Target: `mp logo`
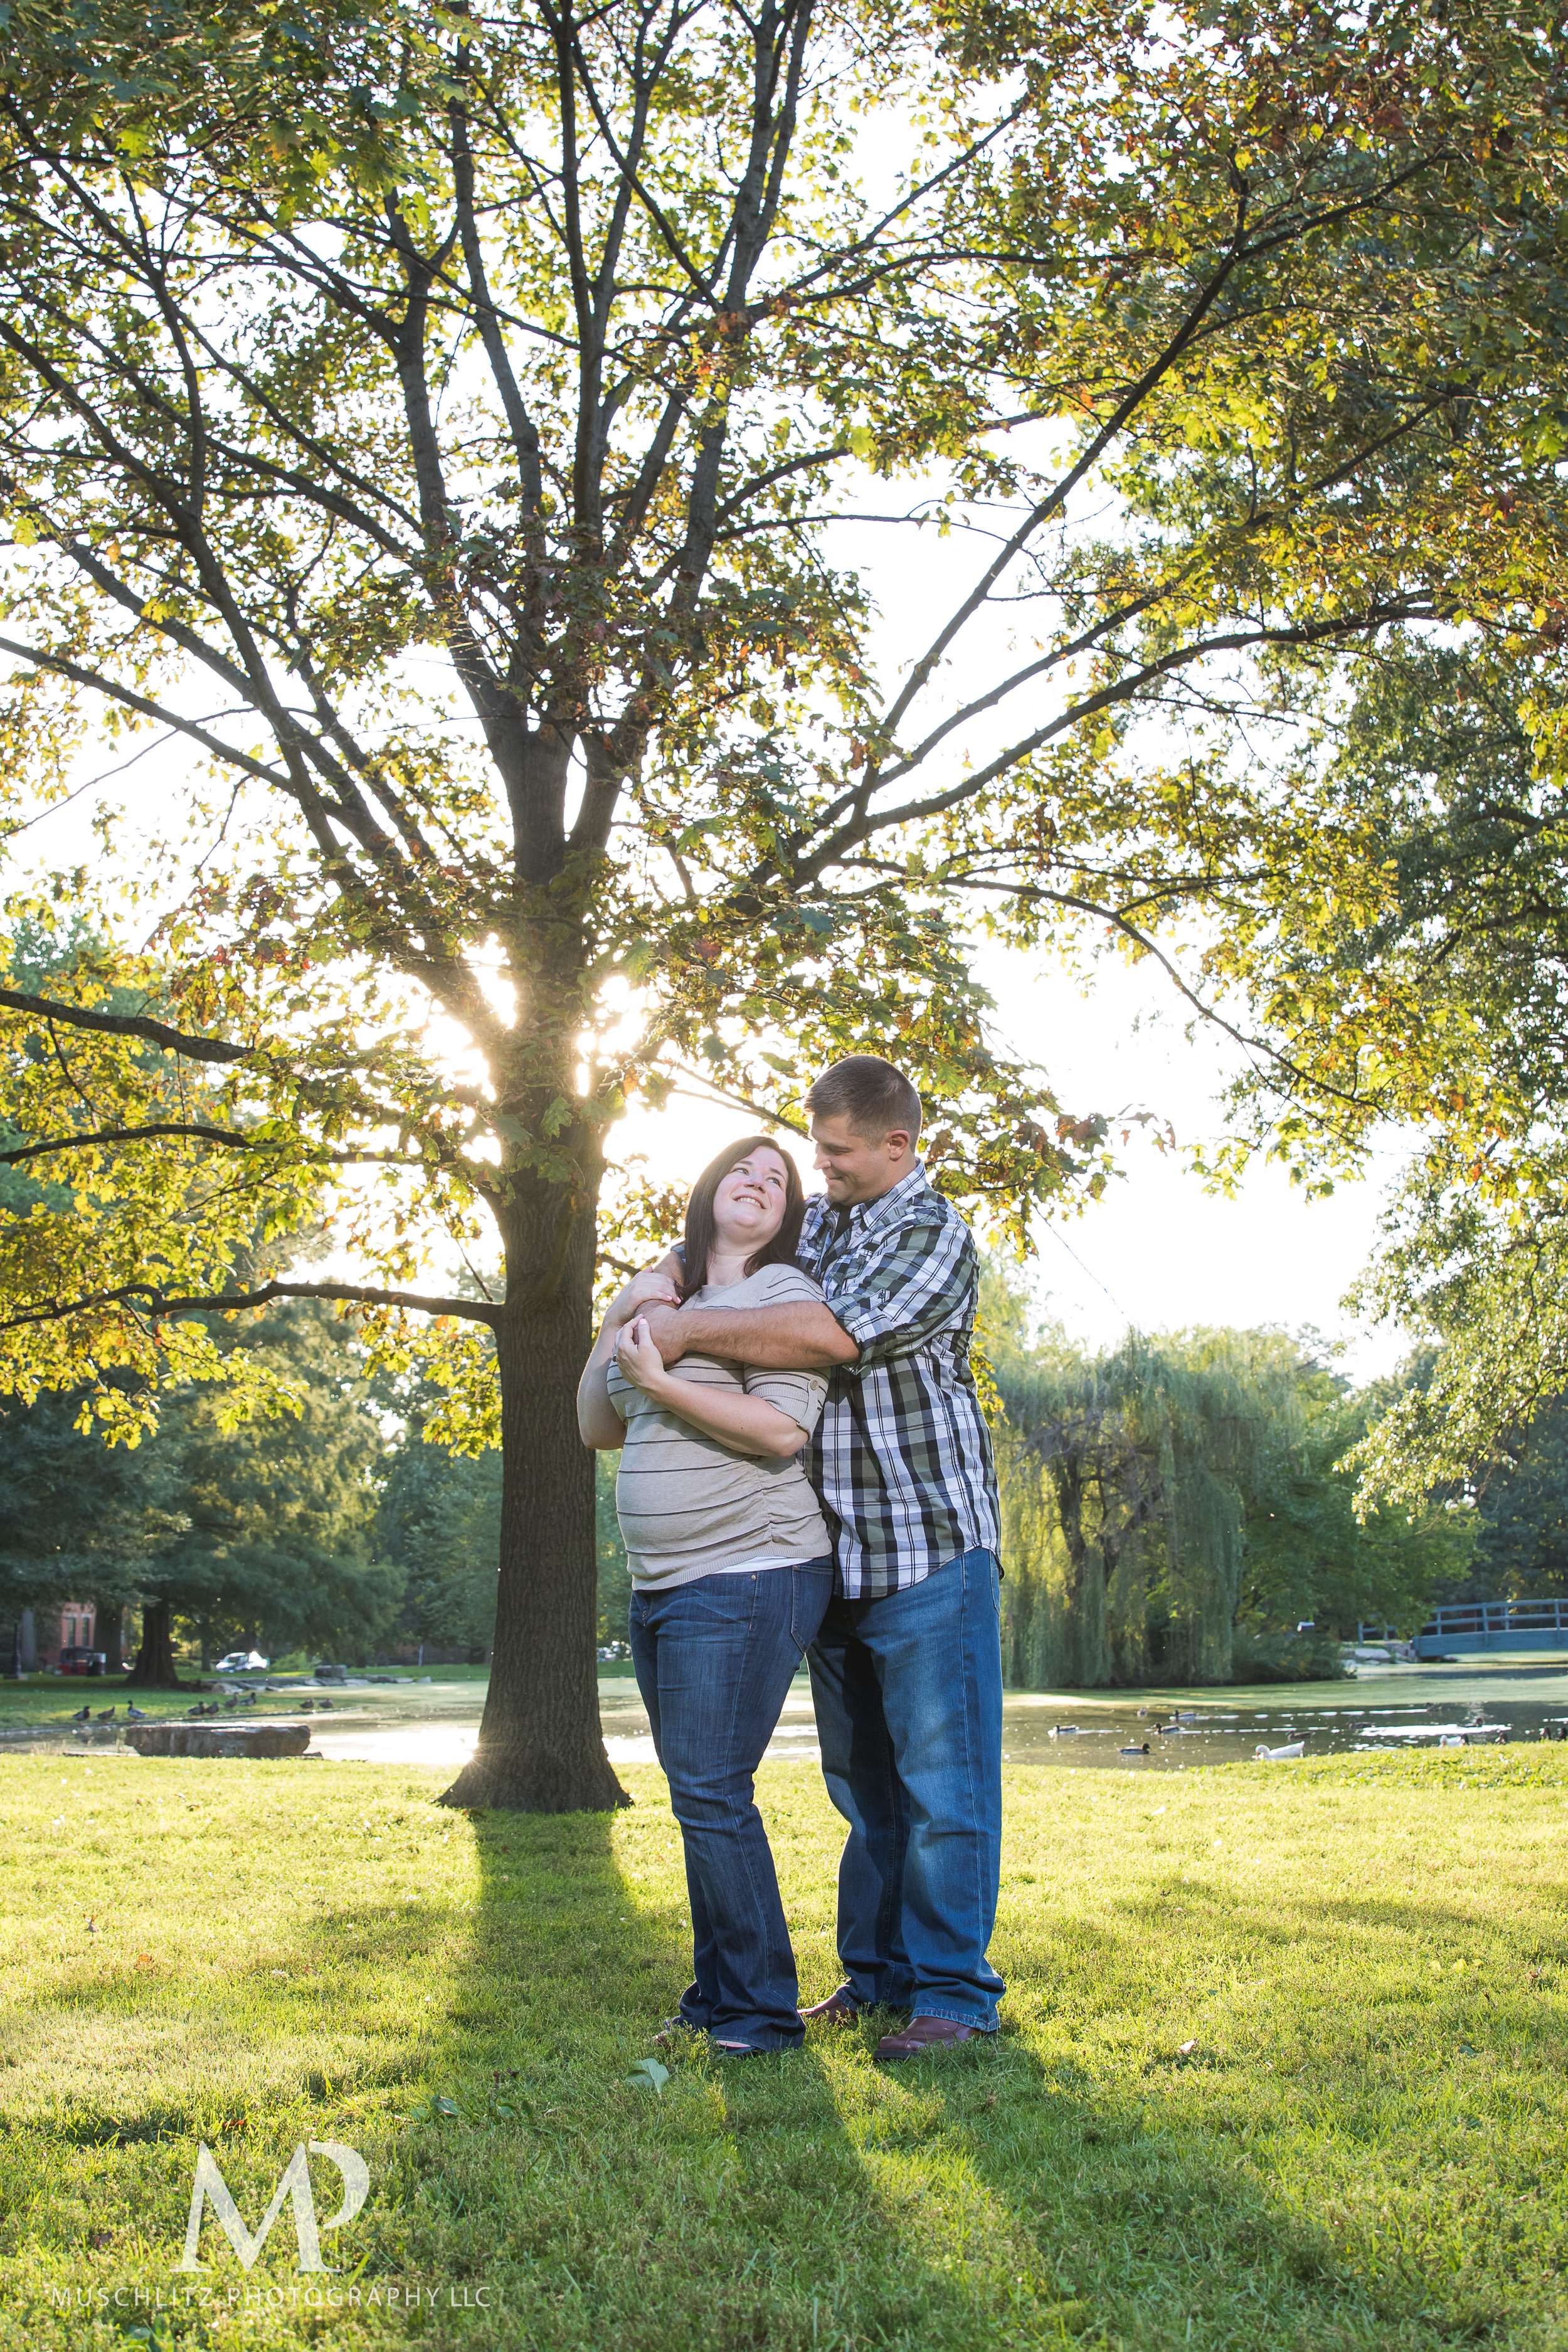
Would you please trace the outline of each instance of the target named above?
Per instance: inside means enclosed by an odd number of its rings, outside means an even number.
[[[342,2227],[358,2214],[367,2197],[371,2179],[365,2159],[345,2144],[310,2142],[309,2154],[323,2157],[342,2175],[343,2199],[339,2211],[318,2224],[310,2175],[306,2143],[297,2144],[254,2235],[247,2227],[209,2148],[204,2142],[199,2146],[181,2271],[199,2270],[198,2248],[207,2201],[246,2272],[250,2272],[288,2196],[292,2200],[300,2271],[321,2273],[331,2268],[321,2259],[320,2232]]]

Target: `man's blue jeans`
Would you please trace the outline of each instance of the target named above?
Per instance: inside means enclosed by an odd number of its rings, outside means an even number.
[[[990,1551],[973,1550],[942,1565],[917,1585],[879,1600],[831,1601],[809,1658],[825,1776],[831,1801],[850,1826],[838,1876],[838,1948],[848,1996],[858,2003],[892,2005],[993,2031],[1004,1983],[985,1959],[997,1905],[1000,1857],[1002,1690],[998,1561]]]
[[[753,1775],[778,1720],[790,1685],[832,1594],[833,1561],[826,1556],[797,1566],[706,1577],[668,1591],[637,1591],[630,1604],[630,1640],[637,1678],[683,1836],[694,1945],[694,1979],[679,2004],[681,2017],[692,2028],[761,2049],[794,2047],[803,2040],[795,1967],[767,1836],[753,1801]]]

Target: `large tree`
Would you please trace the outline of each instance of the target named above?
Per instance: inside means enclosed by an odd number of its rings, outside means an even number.
[[[932,1097],[928,1151],[941,1181],[1022,1232],[1032,1203],[1101,1177],[1099,1122],[1059,1117],[1040,1076],[996,1055],[965,961],[971,908],[1027,940],[1058,913],[1096,916],[1137,945],[1236,871],[1314,853],[1310,814],[1276,807],[1267,847],[1229,751],[1294,706],[1284,656],[1357,646],[1398,624],[1506,604],[1519,590],[1493,501],[1531,472],[1538,387],[1527,336],[1551,293],[1515,226],[1555,204],[1554,46],[1545,12],[973,6],[723,0],[510,0],[495,9],[305,6],[282,15],[16,0],[0,53],[0,484],[13,527],[1,646],[16,665],[7,772],[44,797],[66,789],[81,712],[168,735],[195,765],[159,770],[177,800],[153,891],[178,976],[134,1035],[96,992],[0,991],[30,1063],[29,1120],[98,1223],[9,1237],[14,1376],[48,1378],[97,1345],[153,1360],[195,1310],[305,1293],[384,1309],[393,1355],[422,1310],[441,1322],[455,1416],[483,1416],[493,1360],[505,1468],[494,1670],[479,1749],[455,1799],[552,1809],[615,1802],[594,1687],[594,1475],[573,1423],[610,1133],[624,1102],[694,1070],[754,1116],[797,1120],[803,1076],[843,1046],[886,1043]],[[199,1228],[114,1216],[119,1185],[188,1197],[195,1166],[214,1202],[335,1183],[361,1279],[232,1288]],[[909,633],[880,630],[852,562],[857,544],[908,530]],[[503,1264],[482,1292],[420,1290],[418,1268],[438,1238]]]
[[[1555,604],[1542,604],[1523,628],[1470,623],[1436,642],[1398,636],[1358,657],[1344,692],[1322,709],[1308,758],[1321,772],[1309,789],[1360,851],[1336,882],[1321,866],[1289,876],[1236,925],[1221,957],[1277,1049],[1237,1088],[1246,1118],[1235,1150],[1262,1145],[1288,1156],[1315,1183],[1360,1168],[1392,1132],[1409,1149],[1378,1251],[1359,1288],[1362,1303],[1437,1343],[1426,1376],[1394,1398],[1357,1451],[1364,1499],[1461,1487],[1510,1465],[1554,1419],[1542,1409],[1568,1388],[1568,1128],[1562,1076],[1568,1042],[1568,687]]]

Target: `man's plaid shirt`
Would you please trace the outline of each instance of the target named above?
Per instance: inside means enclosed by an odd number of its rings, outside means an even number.
[[[992,1452],[968,1357],[979,1291],[977,1253],[967,1226],[917,1165],[910,1174],[875,1202],[841,1210],[816,1195],[807,1204],[796,1262],[820,1283],[834,1315],[861,1350],[857,1362],[835,1370],[809,1459],[812,1483],[837,1522],[836,1549],[839,1583],[847,1599],[874,1599],[919,1583],[932,1570],[967,1550],[999,1549],[999,1516]]]

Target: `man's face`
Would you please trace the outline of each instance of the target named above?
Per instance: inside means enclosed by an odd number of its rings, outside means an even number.
[[[914,1162],[911,1139],[907,1130],[896,1128],[875,1140],[851,1131],[846,1115],[815,1117],[812,1127],[816,1165],[823,1177],[826,1196],[837,1207],[876,1201],[910,1171]]]

